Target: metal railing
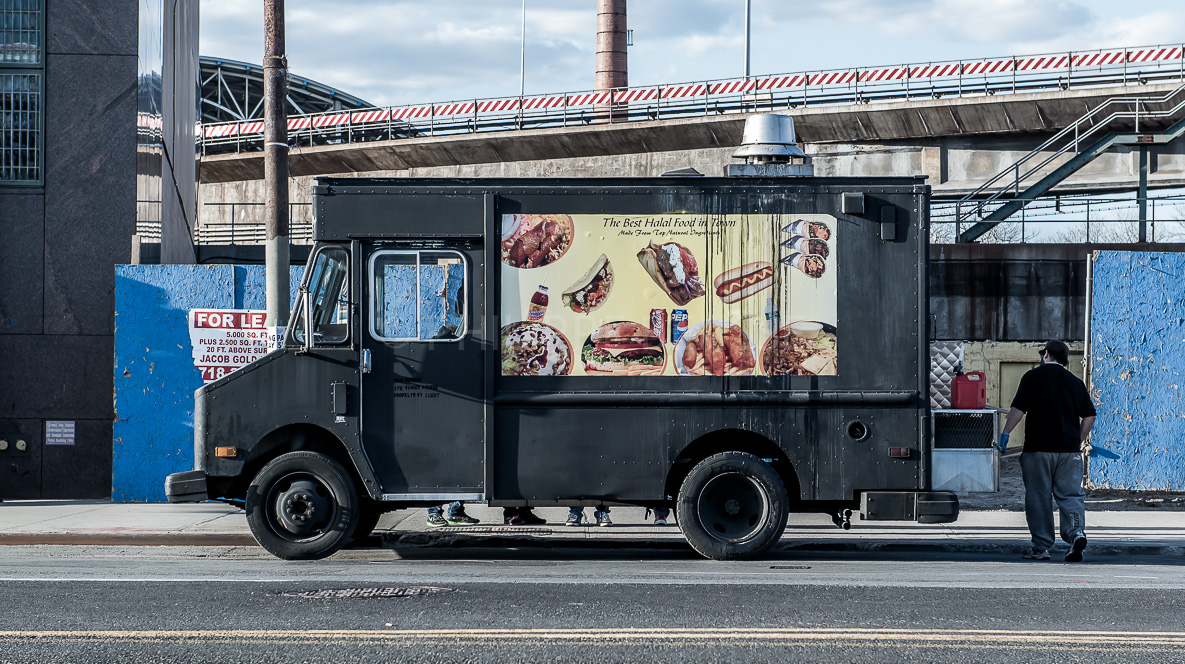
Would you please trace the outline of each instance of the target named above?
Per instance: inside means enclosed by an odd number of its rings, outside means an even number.
[[[161,234],[161,217],[162,201],[156,200],[136,200],[137,209],[136,232],[141,241],[160,242]]]
[[[608,90],[594,90],[548,95],[462,100],[440,103],[328,112],[289,118],[289,140],[293,147],[363,142],[413,137],[560,127],[605,122],[624,122],[838,105],[861,104],[921,98],[962,97],[1185,80],[1185,43],[1144,47],[1067,52],[1027,56],[917,63],[883,67],[825,70]],[[262,150],[262,121],[245,121],[203,125],[201,134],[202,154]]]
[[[208,202],[203,204],[203,209],[225,210],[229,212],[229,218],[207,219],[206,213],[201,216],[200,223],[194,233],[194,242],[199,245],[220,244],[236,245],[241,244],[260,244],[266,240],[266,225],[262,218],[265,204],[261,202],[232,203]],[[312,230],[311,203],[305,202],[289,203],[289,236],[291,241],[297,243],[312,243]]]
[[[1140,123],[1174,118],[1185,113],[1185,83],[1170,92],[1159,96],[1131,96],[1117,97],[1106,100],[1003,170],[955,203],[955,218],[962,223],[983,220],[1005,204],[1037,199],[1020,199],[1021,187],[1057,160],[1072,151],[1076,155],[1084,146],[1090,146],[1089,139],[1116,132],[1118,122],[1134,133],[1140,133]],[[1178,97],[1182,98],[1169,108],[1149,110],[1147,106],[1168,104]]]
[[[1153,214],[1143,223],[1122,207],[1102,207],[1086,214],[1038,215],[999,223],[976,241],[985,244],[1041,244],[1086,243],[1132,244],[1142,242],[1184,244],[1185,238],[1185,201],[1181,201],[1160,218],[1156,218],[1156,202],[1148,199]],[[959,241],[960,223],[949,218],[932,220],[930,226],[930,244],[953,244]],[[1141,241],[1141,225],[1146,237]],[[1128,198],[1126,202],[1138,202]]]

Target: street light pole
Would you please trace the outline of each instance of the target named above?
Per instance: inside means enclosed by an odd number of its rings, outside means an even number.
[[[521,31],[520,64],[520,100],[524,96],[525,84],[525,22],[526,0],[523,0],[522,4]]]
[[[744,64],[744,78],[747,82],[750,76],[750,50],[751,28],[751,0],[745,0],[745,15],[744,19],[745,25],[745,41]]]
[[[265,218],[266,232],[265,258],[266,298],[266,326],[284,326],[288,324],[290,308],[289,193],[288,189],[289,161],[286,120],[287,64],[285,50],[284,0],[264,0],[264,149]]]

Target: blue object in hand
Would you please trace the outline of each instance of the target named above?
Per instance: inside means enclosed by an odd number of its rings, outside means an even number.
[[[1010,436],[1006,433],[1000,435],[999,446],[1001,452],[1006,452],[1007,444]]]

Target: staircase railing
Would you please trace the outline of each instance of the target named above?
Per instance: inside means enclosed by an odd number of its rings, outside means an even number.
[[[1134,133],[1139,133],[1140,123],[1174,117],[1185,109],[1185,82],[1173,90],[1158,97],[1146,95],[1117,97],[1106,100],[1003,170],[957,202],[955,218],[958,222],[979,221],[989,216],[994,209],[987,210],[994,202],[1001,206],[1007,201],[1021,196],[1021,184],[1071,150],[1076,154],[1087,140],[1108,129],[1113,123],[1124,120],[1134,121]],[[1181,99],[1169,109],[1147,110],[1146,106],[1168,104],[1179,95]],[[1031,166],[1027,164],[1043,155],[1045,157]],[[1112,110],[1118,106],[1128,110]],[[1099,116],[1111,112],[1100,120]]]

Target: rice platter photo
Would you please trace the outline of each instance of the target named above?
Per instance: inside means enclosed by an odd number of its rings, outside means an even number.
[[[826,269],[825,260],[820,256],[794,252],[780,260],[781,263],[797,269],[809,277],[817,279],[823,276]]]
[[[830,252],[828,243],[823,240],[806,238],[805,236],[795,236],[787,240],[780,242],[782,247],[805,254],[816,255],[826,259],[828,258]]]
[[[582,349],[581,357],[586,375],[629,376],[659,375],[664,371],[666,362],[662,342],[649,327],[635,322],[621,321],[599,326],[586,340]]]
[[[502,254],[502,261],[511,267],[528,269],[540,267],[554,262],[564,255],[570,247],[574,233],[573,219],[568,215],[544,214],[532,215],[503,215]]]
[[[512,323],[501,329],[501,350],[502,376],[522,375],[569,375],[573,366],[571,345],[565,336],[556,329],[543,323],[526,321]]]
[[[674,357],[678,372],[682,375],[751,375],[757,365],[754,346],[749,336],[740,326],[724,321],[714,320],[691,327],[676,346]]]
[[[785,326],[767,340],[761,352],[762,373],[769,376],[798,375],[811,375],[822,376],[837,375],[836,327],[812,321],[798,321]]]
[[[612,287],[614,276],[613,269],[605,254],[601,254],[597,260],[581,278],[562,293],[562,299],[564,306],[576,313],[587,314],[599,308],[608,297]]]

